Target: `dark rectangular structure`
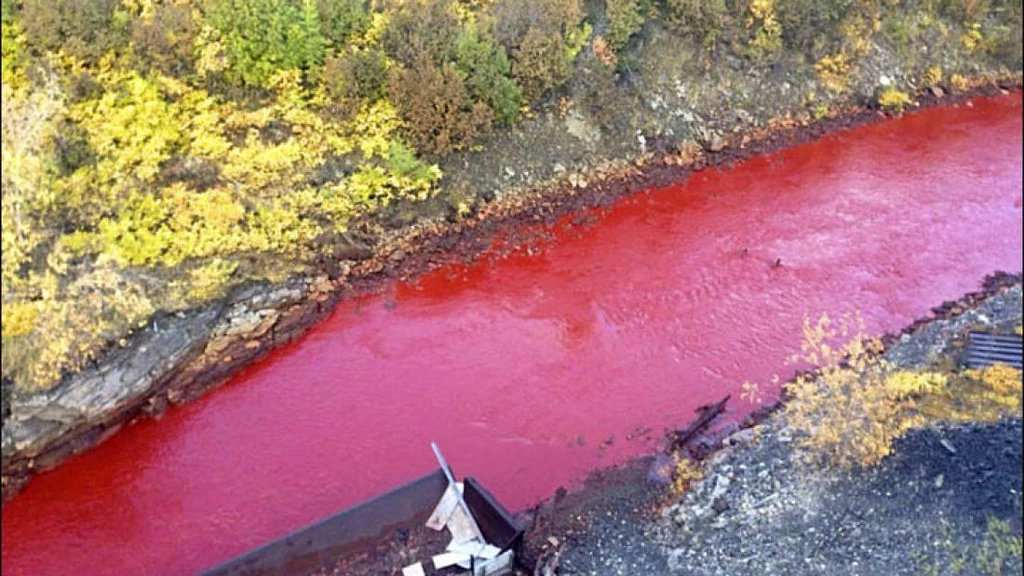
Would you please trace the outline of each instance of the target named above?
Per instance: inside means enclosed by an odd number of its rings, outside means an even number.
[[[981,332],[970,332],[964,363],[967,367],[972,369],[983,368],[998,363],[1004,364],[1018,369],[1022,369],[1022,337],[1017,335],[999,335]]]
[[[202,576],[304,576],[368,546],[401,527],[410,528],[425,522],[448,487],[448,479],[440,467],[434,472],[230,560],[201,573]],[[464,479],[464,498],[487,541],[503,550],[518,549],[524,534],[507,510],[475,479],[468,477]]]
[[[425,522],[449,484],[443,470],[439,469],[434,472],[283,537],[203,572],[200,576],[276,576],[309,574],[323,566],[327,566],[360,546],[373,542],[396,528]]]

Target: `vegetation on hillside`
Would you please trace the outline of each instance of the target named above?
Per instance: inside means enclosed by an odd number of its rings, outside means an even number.
[[[623,65],[622,55],[653,19],[692,41],[710,58],[727,51],[762,65],[786,50],[820,63],[819,72],[838,93],[870,38],[896,38],[903,43],[923,41],[929,33],[957,33],[970,51],[1019,51],[1019,2],[996,0],[611,0],[601,14],[587,14],[578,0],[2,0],[2,218],[3,380],[26,390],[51,387],[64,373],[78,371],[154,315],[201,305],[244,282],[281,279],[335,258],[361,219],[398,201],[420,201],[438,194],[442,175],[436,163],[446,153],[475,146],[488,132],[518,123],[527,109],[571,78],[580,55],[598,46],[608,67]],[[893,109],[907,104],[894,93],[882,95]]]
[[[1020,417],[1022,407],[1022,370],[999,364],[978,371],[937,365],[928,368],[909,370],[896,367],[882,355],[884,348],[880,339],[867,337],[860,317],[846,315],[835,320],[823,315],[817,322],[804,321],[802,352],[793,358],[794,362],[817,367],[816,372],[800,374],[784,387],[788,397],[783,410],[783,417],[808,462],[815,465],[848,468],[877,464],[892,452],[894,442],[910,430],[934,422],[994,422],[1005,416]],[[745,385],[745,394],[757,390],[755,385]]]

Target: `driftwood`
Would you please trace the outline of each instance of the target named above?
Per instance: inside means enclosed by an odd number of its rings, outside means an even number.
[[[697,419],[683,429],[674,431],[669,435],[670,447],[674,450],[681,449],[703,429],[709,425],[713,419],[723,412],[726,404],[730,398],[729,394],[717,403],[705,405],[697,408],[696,411],[699,415]]]

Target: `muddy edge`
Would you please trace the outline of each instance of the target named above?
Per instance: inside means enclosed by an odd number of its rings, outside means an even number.
[[[245,288],[233,298],[192,315],[208,325],[223,320],[233,306],[246,310],[250,300],[264,298],[253,294],[281,289],[285,295],[271,298],[256,320],[241,322],[243,330],[208,330],[194,338],[195,344],[178,350],[161,371],[159,365],[149,370],[156,373],[147,384],[147,393],[113,408],[98,420],[87,421],[29,449],[4,450],[2,462],[2,497],[5,504],[37,473],[54,468],[73,455],[84,452],[141,417],[159,417],[170,404],[183,404],[222,384],[237,371],[276,348],[296,340],[315,323],[325,318],[340,302],[382,292],[396,281],[407,281],[443,266],[475,263],[485,256],[495,257],[543,238],[545,229],[561,219],[592,208],[610,206],[618,200],[645,190],[684,182],[692,173],[714,167],[728,167],[737,162],[812,141],[832,133],[883,121],[889,117],[872,105],[850,106],[829,117],[807,123],[783,120],[764,128],[729,134],[723,146],[684,153],[658,141],[652,143],[653,154],[542,184],[484,205],[474,215],[454,222],[432,221],[402,229],[388,238],[366,260],[330,266],[328,275],[274,286]],[[968,91],[939,97],[926,90],[917,95],[920,110],[936,106],[950,106],[978,97],[1004,94],[1022,89],[1020,75],[988,80]],[[129,361],[140,345],[137,338],[131,347],[110,353],[94,371],[102,373]],[[492,249],[493,240],[501,236],[502,249]]]

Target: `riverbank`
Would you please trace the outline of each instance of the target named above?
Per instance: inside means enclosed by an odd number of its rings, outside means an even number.
[[[656,480],[664,459],[648,459],[594,475],[585,490],[551,501],[524,517],[533,523],[527,543],[528,564],[539,563],[537,574],[729,574],[762,573],[815,574],[830,572],[858,574],[1001,574],[1020,566],[1022,486],[1021,421],[1019,411],[993,423],[932,423],[912,431],[896,442],[893,454],[877,465],[846,471],[835,469],[810,473],[799,464],[801,453],[781,413],[768,410],[740,430],[712,433],[702,441],[712,449],[701,468],[701,478],[680,495]],[[1020,281],[1005,278],[981,291],[935,309],[935,317],[916,322],[899,334],[891,336],[885,357],[901,369],[924,369],[957,364],[966,332],[974,328],[1012,334],[1021,324],[1022,295]]]
[[[169,405],[184,403],[213,388],[242,367],[275,348],[294,340],[341,301],[379,292],[397,280],[407,280],[444,265],[472,262],[485,255],[495,256],[544,237],[544,227],[589,207],[608,205],[637,191],[683,180],[695,171],[728,164],[809,141],[828,133],[882,120],[886,116],[872,106],[853,106],[826,118],[777,121],[766,127],[737,132],[717,143],[715,148],[671,148],[666,144],[630,162],[611,163],[580,174],[564,174],[553,181],[493,200],[467,218],[433,220],[404,227],[388,235],[367,259],[342,261],[336,274],[294,279],[280,284],[255,286],[240,291],[230,299],[207,308],[158,317],[123,348],[113,350],[99,365],[72,377],[48,392],[32,394],[12,392],[3,431],[3,487],[5,500],[18,491],[35,473],[51,468],[111,436],[125,424],[140,417],[159,416]],[[973,89],[952,95],[930,90],[920,96],[921,108],[941,104],[956,105],[978,95],[995,95],[1020,86],[1019,76],[979,80]]]

